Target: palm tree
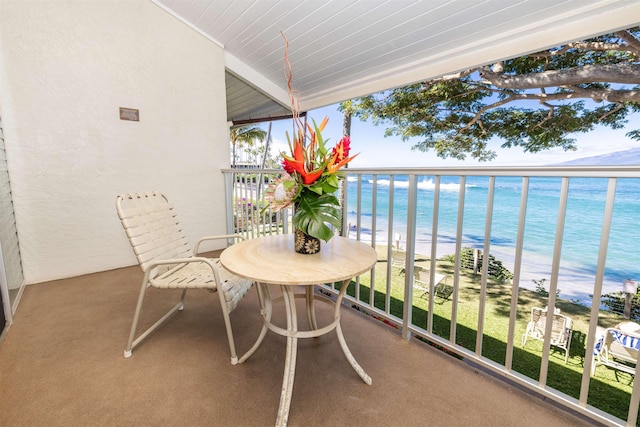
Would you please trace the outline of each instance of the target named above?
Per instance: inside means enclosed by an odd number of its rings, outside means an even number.
[[[353,100],[348,100],[341,103],[338,109],[343,112],[343,135],[350,136],[353,111]]]
[[[233,128],[230,131],[230,140],[232,147],[233,160],[232,165],[235,169],[236,163],[238,146],[247,145],[250,147],[254,146],[256,140],[262,141],[266,135],[266,131],[256,126],[247,126],[243,127]]]
[[[350,137],[351,133],[352,118],[353,112],[353,100],[348,100],[341,103],[338,109],[340,111],[343,113],[343,135]],[[340,203],[342,212],[342,216],[343,222],[345,217],[346,198],[346,194],[344,190],[345,183],[343,180],[340,185],[340,192],[339,190],[340,198]],[[344,224],[342,224],[341,228],[344,228]],[[348,168],[348,164],[344,166]]]

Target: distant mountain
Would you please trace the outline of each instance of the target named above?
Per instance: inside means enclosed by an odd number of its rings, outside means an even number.
[[[620,166],[624,165],[628,166],[635,165],[640,165],[640,147],[597,156],[587,157],[577,159],[565,162],[554,164],[554,166],[569,166]]]

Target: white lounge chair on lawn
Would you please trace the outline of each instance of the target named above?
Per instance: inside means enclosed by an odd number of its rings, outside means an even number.
[[[633,332],[615,328],[607,328],[604,335],[596,344],[594,354],[594,362],[592,366],[592,375],[595,375],[597,366],[602,365],[634,375],[635,375],[638,357],[638,353],[640,349],[640,333]]]
[[[551,334],[551,345],[562,349],[565,353],[565,364],[567,364],[572,335],[572,320],[570,317],[560,314],[557,309],[553,316],[553,322]],[[531,313],[531,319],[527,326],[526,331],[522,339],[522,345],[524,348],[528,337],[538,340],[543,341],[545,337],[547,314],[547,310],[539,307],[533,307]]]
[[[392,258],[391,267],[399,268],[401,269],[405,269],[406,263],[406,252],[394,249],[392,249]]]
[[[446,284],[447,276],[436,272],[434,275],[434,292],[435,298],[440,298],[442,303],[450,297],[453,292],[453,287]],[[414,288],[423,291],[420,297],[430,293],[430,271],[419,267],[415,269],[414,276]]]

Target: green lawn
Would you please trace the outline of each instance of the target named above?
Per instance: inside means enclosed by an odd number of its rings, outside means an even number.
[[[573,319],[573,334],[568,363],[564,364],[564,350],[551,348],[547,384],[551,387],[578,399],[584,363],[585,347],[591,309],[559,298],[555,304],[562,312]],[[483,342],[483,356],[504,365],[505,361],[511,294],[511,285],[490,280],[487,286]],[[537,381],[540,373],[542,341],[528,339],[526,347],[522,348],[521,339],[529,320],[532,306],[543,307],[547,305],[547,299],[532,291],[520,289],[519,294],[512,369]],[[588,403],[621,419],[627,418],[633,379],[631,375],[601,366],[591,380]],[[463,269],[460,273],[456,335],[456,344],[475,352],[479,307],[479,298],[481,286],[480,275],[474,276],[472,271]],[[450,324],[453,296],[444,302],[438,298],[434,301],[433,333],[445,339],[450,339]],[[379,259],[375,271],[375,285],[374,306],[384,311],[387,272],[386,247],[378,247]],[[390,312],[402,319],[404,294],[404,272],[398,268],[392,268]],[[421,296],[423,292],[416,290],[413,297],[412,324],[426,329],[426,324],[429,295]],[[624,319],[613,313],[601,311],[598,325],[610,328]],[[454,265],[447,261],[437,261],[437,271],[448,276],[447,283],[453,285]],[[369,304],[370,274],[360,276],[360,300]],[[425,257],[417,257],[416,265],[427,267],[430,261]],[[349,295],[354,296],[355,284],[353,281],[348,290]]]

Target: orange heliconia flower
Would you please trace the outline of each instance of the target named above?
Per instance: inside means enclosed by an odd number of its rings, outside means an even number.
[[[333,149],[332,156],[327,167],[327,171],[330,173],[334,173],[349,162],[355,158],[358,154],[348,158],[348,156],[350,149],[350,136],[344,136]]]
[[[323,168],[321,164],[316,170],[308,170],[305,163],[304,152],[302,145],[301,139],[297,138],[294,142],[293,153],[293,158],[283,155],[283,159],[282,164],[285,171],[290,174],[297,172],[305,185],[310,185],[319,179],[323,172]]]

